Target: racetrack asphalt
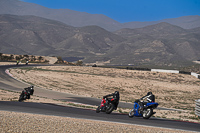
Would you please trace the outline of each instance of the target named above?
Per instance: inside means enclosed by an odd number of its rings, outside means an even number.
[[[176,129],[200,132],[200,124],[198,123],[187,122],[172,120],[161,119],[153,118],[153,117],[148,120],[146,120],[140,117],[137,117],[129,118],[127,114],[111,113],[112,114],[100,113],[96,113],[94,110],[77,108],[57,105],[53,104],[36,103],[28,102],[24,102],[4,101],[0,101],[0,110],[14,111],[18,112],[22,112],[38,114],[52,115],[59,116],[67,117],[80,118],[98,120],[109,121],[126,123],[133,124],[149,126],[162,127]],[[39,96],[55,99],[59,99],[65,101],[77,102],[80,103],[92,105],[99,105],[101,101],[101,99],[91,98],[75,95],[57,92],[41,88],[35,87],[35,90],[34,95]],[[19,92],[21,92],[24,88],[28,86],[28,84],[23,83],[16,80],[5,73],[5,70],[9,68],[18,67],[28,67],[25,65],[18,65],[20,66],[12,65],[3,65],[5,66],[0,66],[0,85],[1,89],[14,91]],[[126,103],[120,102],[119,106],[123,108],[128,108],[132,109],[133,105],[132,103]],[[36,66],[34,65],[28,65],[31,66]]]

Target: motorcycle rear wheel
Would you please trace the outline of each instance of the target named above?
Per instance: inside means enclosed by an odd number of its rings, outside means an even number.
[[[145,119],[149,119],[153,114],[153,109],[152,108],[148,108],[144,110],[143,113],[143,118]]]

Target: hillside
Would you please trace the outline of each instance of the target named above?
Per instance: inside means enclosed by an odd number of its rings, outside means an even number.
[[[199,35],[200,37],[199,30],[199,29],[188,30],[163,22],[161,23],[146,27],[137,29],[123,29],[115,32],[116,34],[121,36],[127,39],[128,40],[124,43],[126,44],[130,47],[132,47],[132,51],[128,53],[135,61],[139,59],[139,60],[143,60],[144,63],[155,63],[158,65],[169,65],[170,61],[171,65],[176,64],[182,64],[188,61],[197,60],[200,58],[200,54],[199,53],[200,48],[199,41],[200,43]]]
[[[4,14],[21,15],[32,15],[45,18],[59,21],[72,26],[79,27],[92,25],[96,25],[105,28],[105,29],[116,30],[116,26],[117,28],[120,23],[104,15],[100,14],[90,14],[85,12],[81,12],[68,9],[52,9],[41,6],[36,4],[24,2],[17,0],[1,0],[0,3],[0,14]],[[116,25],[115,27],[113,24],[114,22]]]
[[[102,28],[95,26],[90,26],[78,28],[73,27],[57,21],[42,18],[34,16],[27,16],[5,15],[0,15],[0,45],[1,43],[0,51],[1,53],[16,54],[23,54],[40,55],[57,56],[68,57],[73,56],[77,57],[79,56],[84,57],[105,54],[107,50],[113,47],[112,46],[125,40],[122,37],[107,31]]]
[[[157,24],[161,22],[165,22],[181,27],[185,29],[190,29],[198,27],[200,27],[200,16],[185,16],[177,18],[166,19],[158,21],[140,22],[135,22],[121,23],[101,14],[90,14],[85,12],[81,12],[67,9],[52,9],[41,6],[36,4],[25,2],[23,2],[19,0],[0,0],[0,14],[24,15],[32,15],[49,19],[56,20],[75,27],[81,27],[85,26],[94,25],[101,27],[109,31],[115,31],[124,28],[131,28],[131,29],[144,27],[150,25]]]
[[[101,63],[106,62],[110,65],[125,65],[129,64],[140,65],[148,64],[148,65],[171,66],[179,66],[191,64],[193,60],[200,60],[200,44],[199,46],[200,38],[200,28],[190,29],[186,29],[164,22],[142,28],[134,29],[122,29],[112,33],[102,28],[97,26],[73,27],[57,21],[42,18],[34,16],[0,15],[0,53],[17,54],[39,55],[48,56],[62,56],[63,58],[72,57],[77,57],[83,59],[84,63]]]
[[[192,16],[184,16],[176,18],[165,19],[157,21],[140,22],[128,22],[123,24],[123,28],[131,28],[131,29],[144,27],[147,26],[157,24],[163,22],[164,22],[174,25],[178,26],[185,29],[191,29],[195,28],[200,27],[200,16],[196,15]]]
[[[0,29],[1,27],[0,36],[1,47],[0,49],[2,53],[21,54],[25,54],[42,55],[53,55],[55,52],[56,54],[55,49],[53,46],[57,44],[59,42],[68,37],[73,35],[73,32],[69,32],[75,28],[71,27],[59,22],[32,16],[24,16],[4,15],[0,15]]]

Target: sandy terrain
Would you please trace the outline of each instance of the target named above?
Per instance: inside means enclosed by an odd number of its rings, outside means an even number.
[[[54,67],[37,67],[33,69],[28,68],[16,69],[12,69],[10,72],[17,78],[43,88],[70,93],[83,95],[91,97],[101,97],[116,90],[120,91],[121,100],[123,101],[132,102],[144,95],[149,91],[152,91],[156,96],[156,100],[160,105],[158,106],[170,108],[181,109],[178,111],[170,111],[156,110],[155,117],[166,118],[190,121],[196,122],[200,122],[198,118],[194,114],[194,108],[195,104],[194,100],[199,99],[200,90],[199,83],[200,85],[200,80],[194,77],[189,75],[175,74],[151,72],[116,69],[109,68],[66,66],[58,66]],[[69,131],[65,128],[61,127],[67,122],[76,127],[75,130],[71,128],[71,132],[83,132],[87,131],[96,132],[102,132],[99,128],[103,124],[106,128],[106,132],[145,132],[182,132],[180,131],[156,128],[150,130],[145,127],[137,126],[138,130],[132,125],[128,125],[120,124],[111,130],[108,128],[110,123],[98,122],[75,119],[45,116],[34,115],[34,121],[38,121],[54,125],[58,125],[53,122],[53,118],[59,124],[62,129],[54,127],[51,128],[51,132],[61,131],[65,132]],[[3,119],[3,124],[9,125],[9,121],[4,119],[8,119],[8,115],[13,115],[9,117],[19,117],[18,121],[23,119],[19,115],[26,115],[31,122],[33,117],[29,114],[21,114],[10,112],[5,112],[1,111],[0,114]],[[18,100],[19,93],[0,90],[1,100],[12,101]],[[32,96],[31,99],[24,102],[47,102],[59,104],[70,105],[59,101]],[[14,129],[14,131],[23,131],[18,129],[20,125],[11,126],[10,124],[10,129]],[[36,128],[35,132],[41,131],[48,132],[47,129]],[[129,112],[131,109],[118,109],[119,112]],[[7,128],[2,131],[4,132],[13,132]],[[45,118],[42,120],[37,120],[36,117]],[[81,130],[82,124],[87,125]],[[81,124],[77,124],[79,120]],[[35,127],[40,126],[36,124]]]
[[[66,133],[64,132],[87,133],[128,133],[132,132],[137,133],[159,133],[157,132],[164,133],[189,133],[188,131],[184,131],[168,129],[165,129],[153,127],[140,126],[128,124],[110,123],[111,122],[98,121],[81,119],[77,119],[65,117],[51,116],[38,115],[25,113],[9,112],[4,111],[0,111],[1,122],[0,126],[3,128],[0,128],[0,132],[4,133],[15,132],[30,132],[39,133],[46,132],[44,133],[55,132],[59,132]]]
[[[16,62],[0,62],[0,65],[11,65],[16,64]]]

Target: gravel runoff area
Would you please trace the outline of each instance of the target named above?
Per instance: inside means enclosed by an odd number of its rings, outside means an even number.
[[[79,132],[88,133],[106,133],[110,132],[115,133],[128,133],[132,132],[137,133],[185,133],[189,133],[189,131],[178,130],[162,128],[144,126],[128,124],[118,123],[109,122],[92,120],[84,119],[78,119],[66,117],[62,117],[45,115],[32,114],[15,112],[1,111],[0,112],[0,116],[1,120],[0,125],[0,132],[3,133],[9,133],[18,132],[22,133],[31,132],[38,133],[43,132],[47,133],[52,132],[62,132],[60,133],[68,132],[72,133],[70,132],[81,133]]]

